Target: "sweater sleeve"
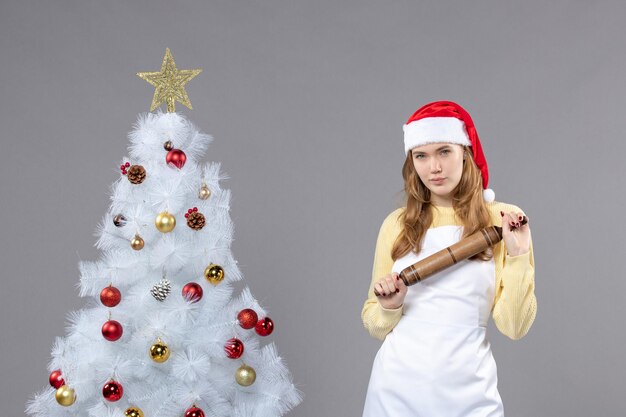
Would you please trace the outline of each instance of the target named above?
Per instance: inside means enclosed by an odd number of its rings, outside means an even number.
[[[516,256],[507,255],[504,241],[499,242],[494,248],[494,255],[496,267],[496,292],[492,316],[497,328],[501,333],[514,340],[520,339],[526,335],[534,321],[536,315],[537,303],[534,291],[535,287],[534,276],[534,260],[533,247],[531,238],[529,252]],[[524,212],[513,205],[511,210]]]
[[[394,328],[399,321],[402,315],[403,305],[396,309],[387,309],[382,307],[374,293],[374,284],[392,271],[393,261],[391,257],[391,252],[393,244],[399,233],[400,229],[398,222],[398,217],[402,209],[398,209],[390,214],[384,221],[379,232],[375,251],[371,282],[369,288],[368,297],[364,304],[361,315],[364,326],[373,338],[384,340],[385,336]]]

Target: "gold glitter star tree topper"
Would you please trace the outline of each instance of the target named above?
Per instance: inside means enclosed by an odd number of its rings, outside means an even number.
[[[155,90],[150,110],[153,111],[159,107],[164,101],[167,106],[167,112],[175,112],[175,101],[179,102],[191,110],[192,106],[184,87],[188,82],[200,73],[203,69],[183,70],[178,70],[175,63],[169,48],[166,48],[166,52],[162,63],[161,72],[140,72],[136,74],[155,87]]]

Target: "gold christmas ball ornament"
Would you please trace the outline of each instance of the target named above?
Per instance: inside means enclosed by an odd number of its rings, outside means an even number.
[[[245,364],[238,368],[235,374],[235,378],[237,383],[242,386],[248,386],[252,385],[255,381],[256,377],[256,373],[254,369],[249,366]]]
[[[165,233],[171,232],[175,228],[176,224],[176,220],[174,216],[166,211],[164,211],[157,215],[155,222],[156,227],[160,232]]]
[[[198,195],[201,200],[207,200],[211,195],[211,191],[206,184],[203,184],[199,192],[199,195]]]
[[[151,346],[150,351],[150,356],[152,360],[158,363],[162,363],[167,361],[170,356],[170,350],[166,344],[159,339],[158,339],[156,343]]]
[[[204,275],[205,277],[211,284],[216,285],[220,283],[224,278],[224,271],[222,267],[216,264],[211,264],[205,268]]]
[[[71,406],[76,401],[76,396],[74,390],[66,385],[63,385],[57,389],[55,396],[58,403],[63,406]]]
[[[132,239],[130,243],[132,248],[135,250],[141,250],[144,246],[144,241],[137,233],[133,239]]]
[[[124,413],[126,417],[144,417],[144,413],[143,412],[140,408],[134,407],[130,407]]]
[[[164,149],[168,151],[172,150],[173,148],[173,144],[171,140],[169,140],[164,143]]]

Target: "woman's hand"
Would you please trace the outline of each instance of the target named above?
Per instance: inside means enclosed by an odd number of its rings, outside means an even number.
[[[397,273],[393,273],[384,277],[374,285],[374,289],[379,293],[378,300],[382,307],[389,309],[394,309],[399,308],[403,304],[407,291],[407,287]]]
[[[513,212],[505,213],[501,211],[502,219],[502,226],[503,240],[505,244],[506,250],[509,256],[517,256],[525,253],[530,250],[530,230],[528,222],[525,224],[520,224],[524,217],[524,214],[520,212]],[[528,221],[527,216],[526,219]]]

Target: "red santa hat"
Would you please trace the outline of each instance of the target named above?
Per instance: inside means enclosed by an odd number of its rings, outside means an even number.
[[[489,176],[487,163],[483,153],[479,138],[472,119],[468,112],[459,105],[450,101],[437,101],[425,105],[417,110],[408,120],[403,127],[404,134],[405,156],[412,148],[426,144],[443,142],[454,143],[471,147],[474,160],[481,173],[483,182],[483,199],[488,202],[494,201],[495,197],[494,191],[487,188]]]

